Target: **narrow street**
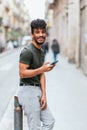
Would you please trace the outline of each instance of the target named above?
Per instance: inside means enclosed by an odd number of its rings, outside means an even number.
[[[18,58],[20,50],[19,48],[18,50],[14,50],[7,54],[8,53],[4,54],[1,58],[0,56],[0,100],[1,98],[0,103],[0,121],[7,107],[9,102],[14,94],[16,89],[18,86],[18,77],[19,79],[18,74]]]
[[[32,1],[26,0],[0,0],[0,130],[14,130],[14,96],[16,95],[19,88],[19,79],[20,81],[19,72],[19,57],[20,53],[24,46],[33,42],[38,48],[42,41],[44,43],[42,48],[47,48],[47,46],[44,47],[44,45],[49,44],[50,48],[48,53],[46,55],[45,62],[53,62],[52,47],[53,43],[58,43],[54,50],[59,54],[58,57],[58,62],[52,71],[46,73],[46,81],[47,99],[47,103],[53,114],[55,119],[55,125],[53,130],[87,130],[87,0],[30,0]],[[28,130],[26,115],[23,112],[23,130]],[[38,66],[41,63],[40,58],[41,53],[35,52],[38,53],[39,59],[34,55],[35,62],[34,67],[37,63]],[[35,82],[38,80],[36,76]],[[57,49],[58,44],[60,49]],[[56,56],[54,53],[54,60]],[[59,51],[61,54],[58,53]],[[24,59],[27,60],[27,58]],[[46,35],[46,40],[45,38]],[[31,59],[31,54],[30,57]]]
[[[67,58],[62,57],[64,56],[59,55],[58,58],[59,62],[56,65],[54,69],[50,72],[46,73],[47,83],[47,93],[48,103],[51,110],[54,116],[56,121],[55,125],[54,130],[87,130],[87,78],[80,69],[76,69],[76,67],[74,64],[70,64],[67,62]],[[8,130],[13,130],[14,124],[13,122],[14,118],[13,113],[14,109],[13,108],[14,103],[13,100],[13,96],[15,95],[18,88],[18,82],[19,78],[18,73],[18,59],[20,51],[20,49],[16,51],[15,51],[11,54],[7,56],[0,59],[0,97],[1,101],[0,102],[0,106],[4,106],[2,107],[0,107],[0,119],[1,117],[0,126],[0,130],[5,130],[10,129]],[[47,54],[46,59],[46,61],[48,61],[52,62],[52,53],[51,51]],[[24,115],[24,130],[28,130],[27,125],[26,118]],[[3,115],[3,119],[2,117]]]

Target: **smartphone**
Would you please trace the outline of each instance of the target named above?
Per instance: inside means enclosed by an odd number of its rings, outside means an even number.
[[[57,63],[59,61],[57,60],[51,63],[51,65],[53,65]]]

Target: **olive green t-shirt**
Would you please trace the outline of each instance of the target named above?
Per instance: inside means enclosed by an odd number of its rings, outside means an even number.
[[[42,66],[44,62],[44,53],[42,49],[39,49],[34,46],[33,43],[29,44],[28,46],[24,47],[24,48],[21,52],[19,62],[22,63],[29,65],[29,68],[27,69],[36,69]],[[29,78],[20,78],[20,85],[21,83],[36,84],[40,84],[40,74],[33,77]]]

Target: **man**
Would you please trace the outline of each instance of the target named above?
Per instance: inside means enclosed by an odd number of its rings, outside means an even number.
[[[18,93],[19,102],[22,106],[27,116],[29,130],[41,130],[41,121],[42,123],[42,130],[52,130],[54,125],[54,119],[48,107],[46,97],[46,84],[44,72],[48,72],[48,71],[52,70],[55,65],[49,65],[49,62],[43,64],[44,62],[44,54],[41,48],[41,46],[44,42],[46,38],[46,23],[44,20],[40,19],[36,19],[31,22],[31,23],[32,43],[23,49],[20,55],[19,71],[20,77],[20,89]]]
[[[53,57],[54,61],[56,61],[58,57],[59,52],[60,54],[60,49],[58,41],[55,39],[53,39],[51,47],[53,53]]]

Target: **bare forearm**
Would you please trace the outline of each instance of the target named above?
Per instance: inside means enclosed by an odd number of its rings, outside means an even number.
[[[30,70],[26,69],[22,71],[20,71],[20,77],[22,78],[26,78],[33,77],[41,73],[42,73],[42,68],[40,67],[41,68],[33,69],[34,70],[28,69]]]
[[[45,74],[43,72],[41,75],[40,81],[42,93],[42,96],[46,97],[46,83]]]
[[[19,63],[19,73],[21,78],[28,78],[33,77],[40,74],[44,72],[48,72],[49,71],[53,69],[51,68],[55,67],[53,65],[47,66],[48,63],[43,64],[42,66],[36,69],[28,69],[31,67],[29,65],[21,63]]]

